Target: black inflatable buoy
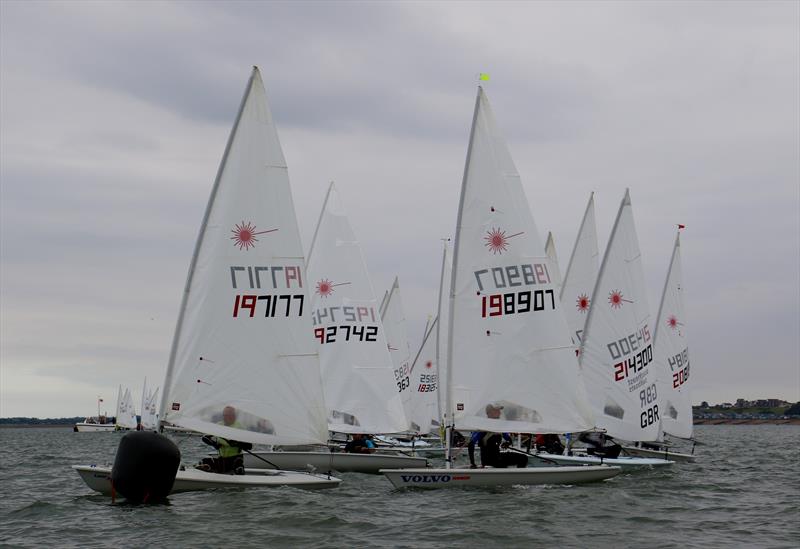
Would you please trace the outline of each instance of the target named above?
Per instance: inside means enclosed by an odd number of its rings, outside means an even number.
[[[173,441],[159,433],[144,431],[125,433],[119,444],[111,475],[114,490],[131,502],[138,503],[155,503],[164,501],[172,489],[177,471],[180,464],[180,451]]]

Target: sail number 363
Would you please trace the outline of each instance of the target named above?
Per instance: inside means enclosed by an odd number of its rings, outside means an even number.
[[[545,310],[548,306],[554,310],[556,306],[554,294],[554,290],[545,290],[525,291],[500,294],[485,295],[481,297],[481,314],[482,318],[521,313],[527,313],[533,311],[540,311]]]

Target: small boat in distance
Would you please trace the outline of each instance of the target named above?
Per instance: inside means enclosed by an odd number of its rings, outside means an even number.
[[[83,422],[76,423],[73,427],[73,432],[110,432],[116,430],[116,417],[108,417],[107,414],[100,414],[101,405],[105,400],[101,397],[97,397],[97,416],[87,416]],[[117,405],[119,407],[119,399]]]

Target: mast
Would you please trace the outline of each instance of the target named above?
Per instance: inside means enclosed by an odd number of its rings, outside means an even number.
[[[468,173],[472,151],[477,120],[481,97],[483,92],[482,88],[479,84],[477,92],[463,177],[458,211],[453,254],[453,259],[449,295],[449,318],[447,339],[448,351],[445,389],[446,395],[446,407],[445,414],[446,427],[445,431],[446,439],[446,468],[452,468],[452,460],[451,435],[454,428],[452,394],[451,385],[452,381],[453,353],[453,321],[455,298],[456,279],[464,205],[465,193],[468,180]]]
[[[441,313],[443,297],[448,247],[449,238],[443,238],[443,244],[442,263],[440,276],[440,280],[437,304],[437,315],[435,320],[436,324],[436,338],[435,357],[437,376],[439,389],[437,392],[437,403],[440,425],[445,425],[444,419],[445,407],[443,404],[442,392],[441,359],[440,355],[441,335]]]

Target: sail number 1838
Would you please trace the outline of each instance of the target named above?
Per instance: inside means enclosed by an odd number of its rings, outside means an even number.
[[[481,314],[482,318],[520,313],[527,313],[533,311],[541,311],[547,308],[555,309],[556,305],[553,289],[548,290],[543,290],[512,292],[500,294],[485,295],[481,297]]]

